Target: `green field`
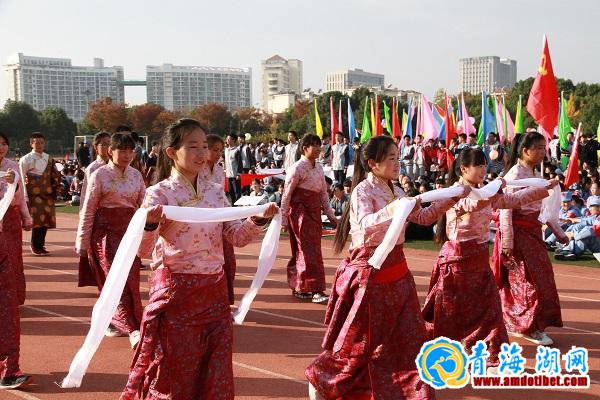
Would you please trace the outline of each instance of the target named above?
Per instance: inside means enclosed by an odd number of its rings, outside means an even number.
[[[406,241],[405,246],[406,248],[422,250],[429,250],[438,252],[439,248],[433,241],[427,240],[420,240],[416,241]],[[600,268],[600,264],[591,254],[587,254],[577,261],[560,261],[561,264],[570,265],[575,265],[596,268]],[[64,205],[57,205],[57,212],[76,214],[80,211],[78,206]],[[554,252],[548,252],[550,259],[553,260]],[[333,240],[333,236],[326,236],[324,240]],[[490,255],[492,250],[492,246],[490,246]],[[287,234],[281,235],[287,237]]]

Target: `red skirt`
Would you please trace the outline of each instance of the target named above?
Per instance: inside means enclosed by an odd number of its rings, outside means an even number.
[[[232,362],[233,330],[227,292],[227,284],[222,275],[183,274],[171,273],[164,266],[152,273],[150,280],[150,300],[144,311],[141,332],[141,341],[134,356],[127,384],[121,396],[121,400],[129,400],[138,397],[142,399],[222,399],[226,400],[234,398],[234,386]]]
[[[396,268],[406,262],[401,246],[396,246],[383,265],[381,271],[375,270],[366,263],[376,248],[362,248],[353,250],[348,258],[341,263],[337,270],[327,310],[325,322],[328,326],[322,345],[324,350],[305,371],[305,375],[321,396],[327,399],[434,399],[434,392],[432,388],[420,380],[415,361],[422,345],[428,339],[412,275],[409,271],[395,280],[378,279],[377,275],[389,268]]]
[[[8,255],[10,265],[15,275],[15,281],[19,305],[24,304],[26,295],[26,282],[24,273],[22,245],[22,221],[19,206],[12,206],[8,208],[2,221],[3,225],[3,235],[8,249],[14,249],[14,251],[10,251]]]
[[[235,255],[234,247],[223,235],[223,247],[224,263],[223,267],[225,274],[227,283],[229,303],[231,305],[233,305],[235,301],[234,292],[234,283],[237,265]]]
[[[498,356],[501,344],[510,342],[503,320],[500,298],[489,262],[488,243],[479,244],[474,240],[466,242],[448,241],[444,243],[431,277],[429,289],[423,310],[423,316],[431,339],[441,336],[460,341],[468,352],[480,339],[486,343],[490,356],[487,361],[489,366],[498,366]]]
[[[0,336],[0,378],[10,377],[22,374],[19,367],[20,337],[20,318],[18,297],[15,278],[13,270],[9,262],[9,258],[7,251],[6,238],[3,233],[0,233],[0,325],[2,329]]]
[[[560,304],[552,267],[541,232],[541,225],[537,219],[537,215],[518,215],[517,210],[513,210],[513,231],[514,243],[513,254],[517,264],[515,268],[508,268],[500,262],[501,240],[501,234],[498,228],[495,240],[498,245],[494,247],[494,260],[498,267],[498,276],[500,280],[500,294],[506,327],[510,331],[529,334],[539,330],[544,331],[548,326],[563,327]]]
[[[295,291],[304,293],[313,292],[323,292],[325,288],[325,274],[321,249],[321,235],[322,227],[320,193],[300,188],[296,188],[293,192],[289,210],[289,235],[292,255],[287,266],[287,274],[289,287]]]
[[[93,272],[98,286],[98,290],[101,291],[112,264],[115,255],[122,238],[135,211],[133,208],[99,208],[95,216],[90,247],[88,251],[88,259],[90,267]],[[140,283],[140,272],[141,260],[136,256],[132,266],[119,304],[111,322],[112,326],[123,333],[128,334],[139,329],[143,310],[139,289]]]

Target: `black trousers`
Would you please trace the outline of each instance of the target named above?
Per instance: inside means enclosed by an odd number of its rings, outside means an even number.
[[[31,247],[35,250],[40,250],[45,247],[45,241],[46,235],[48,228],[46,227],[34,227],[36,228],[32,228],[31,241]]]
[[[232,204],[236,201],[241,197],[241,193],[240,182],[238,179],[234,178],[227,178],[228,180],[228,193],[230,197]]]
[[[333,171],[334,175],[334,180],[339,183],[342,184],[343,184],[346,178],[346,174],[345,174],[344,170],[335,170]]]

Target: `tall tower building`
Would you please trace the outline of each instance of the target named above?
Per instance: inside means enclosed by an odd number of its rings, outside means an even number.
[[[490,56],[486,57],[478,57],[459,59],[459,78],[461,91],[475,94],[484,90],[489,93],[502,88],[512,88],[516,82],[517,76],[517,62],[506,58],[502,58],[495,56]]]
[[[295,59],[286,59],[278,55],[275,55],[261,62],[262,82],[262,106],[264,110],[269,111],[269,101],[273,100],[273,96],[279,94],[290,94],[300,95],[303,89],[303,64],[301,60]]]
[[[6,97],[12,100],[26,102],[39,111],[51,106],[64,109],[68,116],[76,122],[81,121],[85,116],[89,108],[89,104],[104,97],[111,97],[114,102],[124,102],[124,89],[122,83],[124,76],[123,66],[105,67],[102,59],[95,58],[92,66],[73,66],[70,59],[27,56],[19,53],[8,57],[7,64],[3,66],[6,80]]]

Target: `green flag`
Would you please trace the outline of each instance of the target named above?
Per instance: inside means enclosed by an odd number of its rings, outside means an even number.
[[[388,135],[391,135],[392,131],[390,113],[390,109],[386,103],[387,102],[383,101],[384,113],[385,118],[386,122],[386,129],[388,133]]]
[[[522,112],[522,97],[520,94],[516,112],[515,122],[515,126],[514,131],[515,131],[515,135],[518,134],[524,133],[523,119]]]
[[[559,123],[558,127],[560,146],[561,150],[565,150],[568,148],[569,142],[568,144],[567,134],[573,132],[568,117],[566,109],[567,108],[567,104],[563,96],[563,92],[561,92],[561,97],[559,117]]]
[[[365,102],[363,115],[362,130],[360,138],[360,143],[363,144],[371,138],[370,124],[369,122],[367,110],[368,106],[366,97]]]

